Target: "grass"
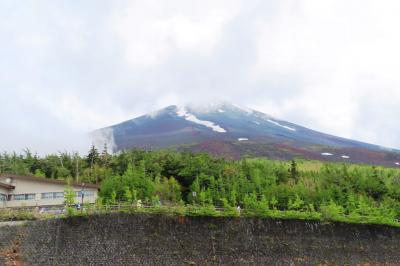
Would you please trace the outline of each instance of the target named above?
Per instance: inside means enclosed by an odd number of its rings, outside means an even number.
[[[396,227],[400,227],[400,221],[390,219],[383,217],[350,215],[352,216],[327,216],[319,212],[301,211],[289,210],[285,211],[277,210],[238,210],[233,207],[223,208],[216,208],[211,205],[192,205],[160,206],[135,207],[126,204],[112,206],[88,206],[82,211],[75,210],[71,212],[60,215],[46,214],[42,214],[32,211],[14,209],[8,209],[0,210],[0,222],[7,221],[40,220],[59,218],[64,218],[82,216],[88,216],[100,214],[120,213],[137,214],[153,214],[171,216],[206,217],[236,217],[267,218],[289,220],[302,220],[326,222],[338,222],[354,224],[363,224],[386,225]]]
[[[152,214],[172,216],[205,217],[236,217],[267,218],[289,220],[302,220],[326,222],[338,222],[354,224],[363,224],[386,225],[396,227],[400,227],[400,221],[395,220],[383,217],[370,216],[346,215],[338,215],[332,216],[314,211],[304,211],[288,210],[284,211],[278,210],[243,210],[238,211],[235,207],[217,208],[211,205],[188,205],[166,206],[134,207],[130,205],[118,205],[118,209],[113,209],[108,206],[103,206],[85,210],[81,212],[77,212],[72,216],[88,216],[98,214],[120,213],[137,214]]]
[[[31,220],[36,220],[40,218],[39,215],[31,211],[16,209],[1,209],[0,212],[0,222],[8,221],[12,221]]]

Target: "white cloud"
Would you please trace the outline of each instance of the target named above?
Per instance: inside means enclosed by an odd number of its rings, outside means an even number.
[[[80,99],[79,95],[68,93],[61,93],[63,94],[49,95],[47,97],[39,96],[33,96],[30,101],[50,113],[55,117],[66,124],[71,128],[76,130],[79,129],[87,131],[91,131],[93,128],[107,126],[109,121],[115,119],[122,120],[123,116],[120,109],[117,107],[111,106],[103,99],[103,103],[93,103],[89,105]],[[102,109],[106,109],[109,111],[105,113]]]
[[[200,2],[183,0],[175,0],[166,2],[153,0],[146,1],[136,1],[130,2],[129,6],[125,9],[116,11],[111,20],[111,26],[115,31],[117,36],[121,39],[123,48],[125,51],[127,60],[133,67],[149,67],[160,64],[169,58],[174,52],[178,51],[181,53],[193,53],[203,56],[209,55],[215,46],[219,42],[219,38],[226,25],[239,11],[240,5],[240,1],[234,0],[205,0]]]
[[[392,0],[383,1],[373,0],[267,0],[206,0],[202,1],[186,0],[107,1],[91,0],[84,2],[60,1],[56,3],[50,1],[0,2],[0,104],[5,111],[0,113],[0,136],[2,143],[0,150],[18,150],[26,146],[45,151],[56,150],[66,147],[91,130],[123,121],[168,105],[199,101],[228,100],[266,112],[276,117],[329,133],[393,147],[400,147],[400,129],[397,124],[400,98],[400,38],[397,28],[400,23],[400,2]]]
[[[366,111],[359,106],[366,100],[373,96],[375,104],[371,108],[381,108],[392,99],[400,100],[400,80],[397,73],[400,66],[400,43],[400,37],[396,32],[400,20],[397,15],[400,10],[400,4],[395,1],[330,1],[306,0],[308,1],[283,1],[273,19],[265,21],[261,19],[258,23],[259,38],[257,42],[258,59],[253,69],[254,78],[270,75],[296,76],[301,78],[299,94],[294,97],[290,97],[275,112],[286,117],[292,113],[302,112],[297,117],[302,123],[330,133],[394,146],[393,140],[387,141],[369,130],[370,124],[355,124],[355,119]],[[387,110],[380,114],[387,117],[392,111]]]

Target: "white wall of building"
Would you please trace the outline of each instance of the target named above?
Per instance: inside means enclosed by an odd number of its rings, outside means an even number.
[[[38,178],[38,181],[34,180],[29,180],[16,178],[12,178],[11,185],[15,186],[15,190],[10,190],[4,194],[11,194],[11,200],[6,202],[6,207],[20,207],[45,206],[60,205],[64,204],[65,200],[63,196],[61,197],[68,185],[62,184],[56,184],[43,181]],[[90,188],[82,186],[72,186],[73,190],[78,193],[83,190],[85,195],[84,198],[84,203],[93,203],[96,201],[98,194],[97,188]],[[57,198],[48,198],[48,196],[53,196],[50,194],[43,195],[43,193],[53,193],[59,197]],[[82,199],[81,197],[76,197],[76,203],[81,203]],[[6,178],[0,178],[0,182],[6,183]],[[20,200],[15,200],[19,198],[24,198],[24,194],[26,199]],[[0,207],[2,207],[1,203]]]

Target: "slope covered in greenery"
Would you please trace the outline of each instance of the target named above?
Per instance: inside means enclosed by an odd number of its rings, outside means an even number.
[[[360,165],[315,162],[302,160],[286,162],[247,158],[238,161],[212,157],[206,154],[181,153],[170,151],[148,151],[136,150],[109,156],[105,151],[101,155],[93,148],[87,157],[65,154],[48,156],[43,159],[29,154],[18,156],[2,155],[1,160],[1,172],[11,172],[19,174],[35,173],[50,178],[59,178],[64,179],[70,177],[82,182],[101,182],[101,201],[105,204],[125,203],[135,205],[139,199],[143,204],[160,206],[171,205],[175,206],[194,205],[207,210],[215,206],[223,207],[234,215],[238,206],[248,215],[274,217],[321,219],[352,222],[379,223],[397,225],[400,217],[400,169]]]

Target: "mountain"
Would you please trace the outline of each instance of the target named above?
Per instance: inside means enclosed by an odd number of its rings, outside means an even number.
[[[94,145],[101,146],[105,143],[115,152],[127,149],[138,148],[150,149],[175,148],[179,150],[199,152],[203,151],[232,158],[238,158],[245,155],[256,156],[264,156],[275,159],[290,159],[299,157],[307,159],[340,161],[395,166],[400,166],[400,152],[379,146],[334,136],[315,131],[271,116],[251,109],[224,102],[201,105],[170,106],[152,113],[105,128],[97,130],[91,133]]]

